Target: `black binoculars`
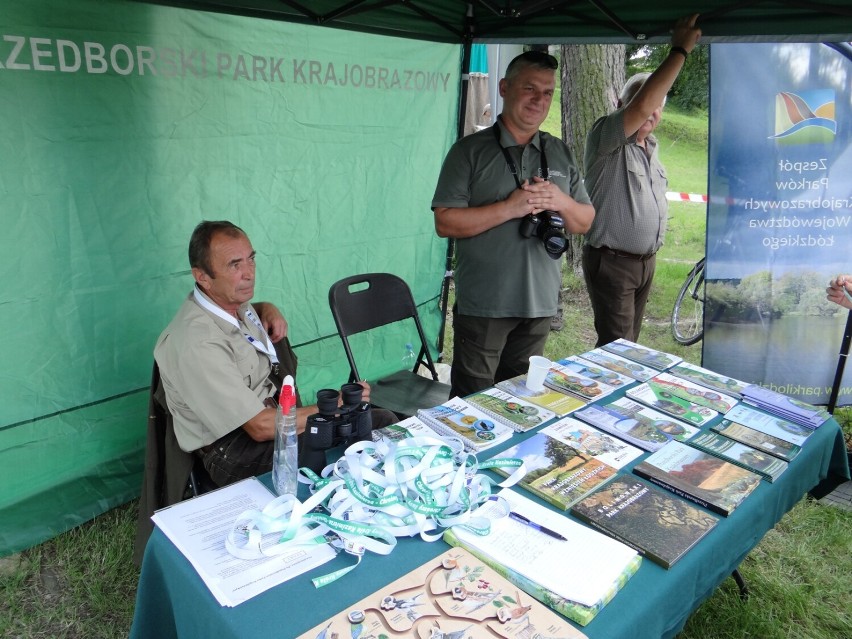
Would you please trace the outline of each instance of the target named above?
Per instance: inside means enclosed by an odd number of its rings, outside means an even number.
[[[345,444],[347,446],[359,441],[371,441],[372,435],[371,405],[367,402],[362,401],[363,387],[355,383],[343,384],[339,392],[333,389],[322,389],[317,392],[317,413],[308,416],[299,452],[299,466],[309,468],[318,474],[326,464],[326,450]]]

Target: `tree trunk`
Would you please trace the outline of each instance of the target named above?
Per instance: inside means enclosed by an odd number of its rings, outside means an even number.
[[[562,136],[566,144],[572,149],[581,171],[584,172],[584,148],[586,135],[595,120],[616,108],[619,93],[625,82],[625,45],[561,45]],[[566,258],[574,273],[580,274],[583,236],[572,235]]]

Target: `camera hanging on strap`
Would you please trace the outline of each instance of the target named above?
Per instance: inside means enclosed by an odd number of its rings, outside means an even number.
[[[529,213],[520,220],[519,231],[520,235],[525,238],[535,237],[540,239],[547,255],[553,259],[559,259],[567,249],[568,242],[564,232],[564,222],[559,214],[550,210],[545,210],[535,214]],[[522,184],[517,168],[508,151],[500,142],[500,128],[496,122],[492,127],[497,143],[503,154],[509,169],[513,176],[518,188],[522,189]],[[541,176],[546,180],[549,175],[545,150],[545,139],[539,132],[541,164]]]

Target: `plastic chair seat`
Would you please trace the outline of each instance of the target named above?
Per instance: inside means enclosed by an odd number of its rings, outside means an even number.
[[[448,399],[450,387],[446,384],[428,379],[409,371],[399,371],[371,384],[371,401],[374,405],[392,410],[399,416],[404,417],[415,415],[419,408],[429,408],[440,405]]]
[[[329,291],[329,305],[350,366],[350,381],[362,379],[349,340],[350,336],[397,322],[409,320],[414,322],[420,341],[419,353],[412,369],[399,371],[371,382],[371,404],[393,411],[400,418],[416,415],[418,409],[435,407],[449,398],[450,386],[439,381],[411,292],[406,282],[397,276],[386,273],[369,273],[345,278],[332,285]],[[432,380],[414,373],[422,364],[432,374]]]

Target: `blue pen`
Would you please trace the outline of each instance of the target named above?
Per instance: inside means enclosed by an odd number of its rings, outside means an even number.
[[[564,541],[568,539],[557,532],[536,523],[516,512],[513,511],[509,513],[509,517],[521,523],[552,537]]]

